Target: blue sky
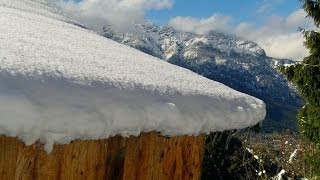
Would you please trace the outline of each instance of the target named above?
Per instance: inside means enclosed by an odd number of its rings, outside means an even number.
[[[215,13],[219,14],[233,17],[234,23],[239,23],[244,21],[248,21],[253,23],[257,25],[261,25],[268,18],[272,15],[285,16],[300,8],[300,2],[297,0],[197,0],[175,0],[173,7],[168,9],[158,10],[151,10],[147,12],[147,17],[153,21],[159,24],[165,24],[172,18],[179,16],[188,16],[200,18],[205,18],[210,16]]]
[[[240,23],[246,21],[256,24],[258,26],[263,24],[266,19],[272,15],[287,16],[294,11],[301,8],[301,3],[297,0],[241,0],[226,0],[228,1],[222,0],[174,0],[172,7],[161,9],[151,9],[146,12],[146,18],[151,20],[156,23],[162,25],[166,24],[171,19],[178,16],[187,16],[199,18],[205,18],[210,16],[213,14],[219,14],[227,16],[232,16],[234,23]],[[81,2],[83,0],[74,0],[77,2]]]

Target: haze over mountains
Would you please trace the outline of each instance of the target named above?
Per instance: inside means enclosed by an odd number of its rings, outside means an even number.
[[[113,26],[108,25],[103,28],[102,35],[118,42],[140,50],[150,55],[158,57],[168,62],[191,70],[210,79],[220,82],[237,90],[254,96],[264,100],[267,105],[267,120],[263,123],[264,130],[269,131],[275,130],[294,129],[296,128],[295,120],[296,112],[301,102],[297,94],[292,87],[281,74],[277,71],[276,67],[280,65],[293,63],[295,61],[277,59],[267,56],[264,50],[254,42],[232,35],[220,32],[211,31],[208,35],[197,35],[193,33],[184,32],[180,32],[170,27],[160,27],[152,23],[146,22],[147,23],[136,24],[133,31],[129,32],[124,32],[119,30]]]

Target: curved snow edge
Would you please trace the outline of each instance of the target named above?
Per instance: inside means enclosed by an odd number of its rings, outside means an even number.
[[[0,5],[0,61],[0,134],[17,137],[22,140],[28,145],[38,140],[45,144],[45,149],[50,153],[54,143],[64,144],[76,139],[104,139],[118,134],[123,136],[138,135],[143,132],[156,131],[168,136],[193,135],[218,131],[243,128],[254,125],[265,118],[265,106],[262,101],[253,97],[236,91],[222,84],[205,78],[185,69],[170,64],[128,47],[102,37],[92,32],[65,22],[63,15],[58,13],[60,20],[52,18],[51,10],[45,10],[47,4],[42,4],[38,7],[42,14],[24,11],[31,7],[26,1],[14,1],[18,7],[3,6],[12,3],[7,0]],[[35,3],[44,1],[34,0]]]
[[[265,118],[265,106],[263,102],[250,96],[234,99],[227,99],[218,97],[202,96],[188,96],[179,94],[163,95],[141,89],[123,89],[99,84],[90,86],[78,84],[60,79],[50,79],[42,80],[9,75],[0,71],[0,134],[17,137],[28,145],[32,144],[38,140],[45,145],[45,151],[51,152],[54,143],[65,144],[77,139],[105,139],[117,135],[127,137],[131,135],[136,136],[144,132],[156,131],[166,136],[193,135],[210,132],[244,128],[254,125]]]

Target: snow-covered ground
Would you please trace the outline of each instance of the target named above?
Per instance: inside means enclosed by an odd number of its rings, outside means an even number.
[[[17,137],[27,144],[32,144],[38,139],[44,144],[47,151],[51,150],[54,143],[68,143],[75,139],[95,139],[106,138],[119,134],[123,136],[135,135],[154,130],[168,136],[185,135],[194,135],[229,129],[243,128],[254,125],[265,118],[265,105],[261,100],[236,91],[217,82],[212,81],[182,68],[175,66],[143,53],[100,36],[95,33],[77,26],[76,22],[66,17],[48,4],[43,0],[1,0],[0,6],[0,134]]]

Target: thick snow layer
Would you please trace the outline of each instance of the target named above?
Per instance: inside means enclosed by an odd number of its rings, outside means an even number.
[[[50,151],[54,143],[67,143],[75,139],[94,139],[107,138],[118,134],[123,136],[136,135],[140,133],[154,130],[168,136],[185,135],[194,135],[230,129],[243,128],[254,125],[265,118],[265,105],[261,100],[236,91],[222,84],[207,79],[183,68],[177,67],[128,47],[102,37],[90,31],[58,18],[52,18],[52,13],[44,11],[48,6],[42,0],[24,1],[1,0],[0,6],[0,134],[18,137],[27,144],[31,144],[38,140],[45,144],[46,150]],[[42,1],[36,8],[38,13],[25,10],[30,2],[37,4]],[[64,16],[55,12],[58,17]]]
[[[31,13],[45,16],[49,18],[55,19],[69,23],[71,23],[75,25],[83,27],[83,25],[72,19],[67,17],[63,14],[56,8],[55,9],[54,2],[57,0],[1,0],[0,2],[0,6],[14,9]]]

